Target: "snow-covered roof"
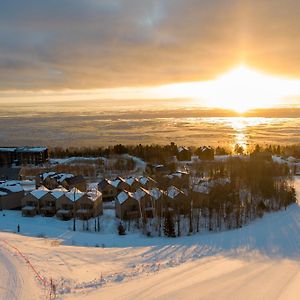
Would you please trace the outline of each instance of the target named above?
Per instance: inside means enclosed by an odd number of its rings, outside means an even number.
[[[140,188],[136,190],[137,191],[133,193],[133,198],[134,198],[139,201],[147,194],[150,195],[149,191],[143,188]]]
[[[117,195],[117,199],[120,204],[123,204],[129,197],[128,193],[124,191],[123,191]]]
[[[45,180],[47,177],[52,176],[56,174],[56,172],[46,172],[42,174],[39,176],[43,179],[41,180]]]
[[[47,150],[47,148],[45,147],[30,147],[24,146],[26,147],[2,147],[1,146],[0,151],[5,152],[37,152],[42,152]]]
[[[14,147],[1,147],[0,150],[2,152],[13,152],[18,148]]]
[[[147,183],[151,181],[151,182],[155,182],[155,180],[150,177],[143,176],[138,179],[139,181],[142,185],[146,185]]]
[[[121,182],[121,180],[119,179],[113,179],[115,180],[110,180],[108,181],[112,186],[117,187],[118,187]]]
[[[179,190],[179,189],[174,186],[170,186],[167,190],[167,193],[168,197],[172,198],[173,200],[178,194],[183,193],[183,192]]]
[[[180,146],[179,148],[178,146],[178,152],[186,151],[190,151],[189,150],[188,148],[184,146]]]
[[[102,193],[96,189],[93,189],[87,192],[88,198],[94,202],[95,201],[102,195]]]
[[[36,189],[38,190],[34,190],[29,193],[35,197],[35,198],[40,199],[44,196],[50,191],[42,189]]]
[[[128,177],[130,178],[126,178],[125,181],[130,187],[135,181],[137,181],[135,177]]]
[[[73,174],[63,173],[59,173],[61,174],[57,174],[52,177],[54,178],[58,181],[56,182],[62,182],[68,178],[71,178],[75,176]]]
[[[53,190],[52,189],[51,195],[57,199],[64,195],[67,191],[65,188],[61,187],[57,188]]]
[[[120,192],[117,196],[117,201],[121,204],[123,204],[127,199],[131,198],[135,199],[134,196],[134,194],[130,192],[126,191],[124,191]]]
[[[23,191],[23,187],[21,186],[19,181],[11,180],[7,181],[1,181],[0,184],[0,188],[3,188],[11,192],[19,192]]]
[[[76,201],[82,197],[85,194],[76,188],[73,188],[73,189],[66,193],[65,192],[65,196],[69,198],[72,201]]]
[[[163,193],[160,189],[156,188],[152,188],[150,191],[150,195],[154,198],[152,199],[158,200],[163,194]]]

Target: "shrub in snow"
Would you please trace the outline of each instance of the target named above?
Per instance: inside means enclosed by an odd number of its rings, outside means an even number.
[[[125,235],[126,233],[125,234],[125,229],[122,223],[120,222],[119,226],[118,227],[118,234],[121,235]]]

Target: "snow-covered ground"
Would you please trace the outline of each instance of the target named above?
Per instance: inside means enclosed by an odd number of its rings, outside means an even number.
[[[39,217],[31,219],[18,217],[16,212],[10,212],[0,218],[0,230],[5,231],[15,231],[17,222],[21,224],[21,231],[24,235],[7,232],[0,233],[0,264],[5,266],[6,274],[0,271],[0,297],[4,294],[7,300],[8,292],[2,288],[7,286],[1,282],[10,282],[10,278],[34,277],[34,273],[26,265],[23,258],[18,255],[14,249],[7,246],[4,241],[18,248],[31,263],[40,275],[48,281],[52,278],[61,299],[210,299],[299,299],[300,283],[300,207],[295,204],[277,213],[271,213],[240,229],[217,233],[207,233],[179,238],[148,238],[135,233],[119,237],[115,232],[115,226],[107,227],[102,223],[102,232],[74,232],[69,230],[70,223]],[[15,291],[31,288],[37,294],[36,285],[21,284],[16,278]],[[300,195],[300,177],[296,182],[298,200]],[[104,219],[109,223],[107,218],[114,217],[108,213]],[[39,238],[35,236],[48,236],[48,238]],[[78,247],[88,245],[92,247]],[[7,259],[13,263],[7,263]]]

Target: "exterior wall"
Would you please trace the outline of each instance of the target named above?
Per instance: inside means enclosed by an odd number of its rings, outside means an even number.
[[[154,207],[153,203],[152,198],[149,194],[146,194],[145,196],[140,199],[140,203],[142,215],[145,218],[153,218],[154,216]]]
[[[78,218],[83,219],[87,219],[101,215],[103,212],[102,200],[102,196],[100,196],[94,201],[90,199],[87,195],[83,195],[80,199],[77,200],[76,205],[76,214]],[[82,210],[84,210],[87,212],[82,212]]]
[[[22,199],[21,201],[22,205],[22,207],[27,205],[31,203],[32,202],[34,206],[38,207],[39,203],[38,199],[33,196],[33,195],[29,193],[30,194],[25,195]]]
[[[39,205],[40,209],[39,210],[42,215],[47,216],[54,216],[56,212],[56,198],[49,193],[47,194],[39,200]]]
[[[0,150],[0,166],[11,166],[12,164],[21,165],[31,164],[36,165],[42,164],[48,160],[48,151],[47,149],[39,151],[34,151],[29,149],[25,147],[21,147],[17,148],[10,148],[12,149],[7,148],[7,149],[3,148],[3,150]]]
[[[30,193],[26,195],[22,200],[22,216],[35,216],[39,211],[39,200],[32,195]],[[23,208],[26,206],[33,206],[36,208],[32,210],[23,210]]]
[[[114,187],[108,184],[104,187],[105,188],[99,189],[102,194],[103,200],[104,202],[113,201],[117,195],[118,193],[117,194],[117,189]]]
[[[74,206],[75,205],[74,202],[64,195],[63,195],[57,199],[56,202],[56,215],[59,219],[66,220],[73,218]],[[60,213],[59,210],[68,211],[68,213]],[[75,208],[76,210],[76,207]]]
[[[140,210],[139,203],[137,200],[132,198],[128,198],[126,201],[121,204],[120,205],[118,201],[116,201],[116,211],[117,217],[121,218],[123,220],[129,220],[136,219],[140,217]]]
[[[20,192],[13,192],[6,194],[8,195],[2,196],[0,198],[0,208],[3,209],[9,210],[12,209],[21,209],[22,205],[22,200],[24,197],[24,192],[22,191]]]

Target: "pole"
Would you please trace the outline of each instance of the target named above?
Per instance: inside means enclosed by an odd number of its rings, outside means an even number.
[[[73,231],[76,231],[76,219],[75,212],[76,214],[75,205],[75,193],[76,191],[74,187],[74,196],[73,211]]]

